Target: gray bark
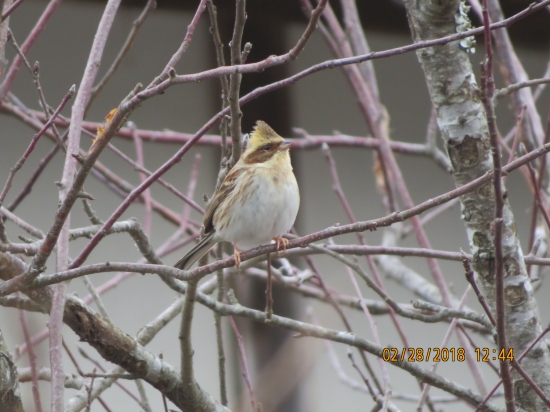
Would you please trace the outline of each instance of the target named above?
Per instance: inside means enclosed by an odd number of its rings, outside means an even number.
[[[418,50],[417,55],[425,75],[431,99],[436,110],[438,125],[452,164],[455,183],[458,187],[492,170],[493,166],[486,117],[470,62],[466,51],[460,48],[457,41],[446,45]],[[526,270],[510,204],[506,201],[504,208],[503,254],[505,275],[504,284],[504,296],[506,307],[507,340],[517,357],[541,334],[539,315],[531,283]],[[471,250],[474,255],[474,269],[478,274],[478,281],[491,309],[495,312],[495,282],[493,232],[492,224],[495,210],[495,198],[492,183],[488,183],[480,189],[461,198],[462,218],[465,224]],[[443,37],[456,32],[455,14],[460,2],[456,0],[438,1],[422,0],[408,0],[406,4],[410,28],[415,42]],[[546,345],[538,344],[522,362],[523,368],[546,394],[550,392],[550,359]],[[524,380],[514,373],[514,388],[518,407],[530,411],[549,410]]]
[[[24,412],[19,389],[17,369],[5,344],[2,333],[0,330],[0,411],[20,412]]]

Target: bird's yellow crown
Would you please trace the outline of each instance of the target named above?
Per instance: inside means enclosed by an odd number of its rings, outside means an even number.
[[[287,150],[290,144],[285,142],[283,138],[279,135],[266,123],[259,120],[256,124],[248,142],[246,149],[242,156],[244,164],[262,163],[272,158],[277,158],[281,155],[286,158],[289,155]]]
[[[270,143],[273,144],[281,143],[284,139],[279,135],[266,123],[264,121],[258,120],[250,137],[247,147],[247,151],[254,151]]]

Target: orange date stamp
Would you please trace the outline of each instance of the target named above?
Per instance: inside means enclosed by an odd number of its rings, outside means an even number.
[[[464,362],[466,359],[466,352],[464,348],[445,347],[441,348],[403,348],[400,350],[396,348],[384,348],[382,351],[382,359],[386,362],[401,362],[405,361],[410,362]],[[513,347],[507,350],[503,349],[475,348],[475,356],[477,362],[486,362],[499,360],[502,361],[514,361]]]

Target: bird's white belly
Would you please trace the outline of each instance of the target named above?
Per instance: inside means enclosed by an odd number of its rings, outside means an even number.
[[[226,226],[217,230],[223,240],[236,243],[239,249],[245,250],[262,245],[269,244],[272,239],[288,232],[294,223],[299,207],[299,198],[298,187],[293,174],[287,183],[281,183],[281,178],[277,183],[262,181],[271,177],[260,177],[247,189],[251,194],[248,198],[233,203],[227,214],[233,217]],[[235,193],[239,191],[240,182],[235,189]]]

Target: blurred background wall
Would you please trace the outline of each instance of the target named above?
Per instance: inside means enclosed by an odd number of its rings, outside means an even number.
[[[243,106],[243,131],[247,133],[256,119],[263,118],[284,136],[295,136],[292,127],[304,128],[311,134],[330,134],[334,131],[365,137],[367,128],[346,79],[340,69],[316,73],[290,87]],[[42,85],[48,102],[54,107],[73,84],[79,84],[104,1],[65,1],[27,57],[40,63]],[[87,120],[101,121],[138,82],[148,83],[159,73],[182,40],[197,2],[159,2],[159,7],[148,18],[121,68],[90,109]],[[350,411],[369,410],[373,403],[369,396],[339,382],[322,342],[311,339],[297,339],[284,346],[284,354],[294,353],[295,365],[282,365],[299,371],[283,399],[265,410],[290,411]],[[391,135],[395,141],[424,142],[431,106],[423,77],[414,53],[374,61],[382,100],[391,116]],[[215,80],[177,86],[143,104],[130,118],[139,128],[194,133],[219,109],[219,81]],[[292,153],[300,183],[302,202],[297,228],[304,235],[347,220],[332,189],[332,180],[320,149]],[[249,62],[288,50],[300,36],[307,22],[293,2],[275,3],[249,1],[248,24],[244,40],[254,43]],[[112,321],[132,336],[176,298],[156,277],[136,275],[103,297]],[[334,148],[334,154],[343,187],[358,220],[374,219],[383,215],[372,172],[372,152],[365,150]],[[361,2],[365,29],[372,50],[382,50],[411,43],[404,12],[398,2]],[[197,380],[208,392],[218,397],[217,364],[213,315],[198,305],[193,333]],[[541,13],[512,30],[523,63],[532,79],[543,76],[548,60],[548,13]],[[42,176],[33,193],[19,208],[19,213],[32,224],[46,230],[52,222],[57,204],[57,190],[54,184],[61,177],[62,158],[58,155]],[[426,158],[397,156],[416,203],[454,188],[451,177]],[[218,149],[198,145],[165,177],[185,193],[194,156],[200,153],[202,160],[195,200],[202,203],[202,193],[212,194],[219,160]],[[0,181],[5,178],[35,132],[7,114],[0,114]],[[245,76],[243,90],[281,78],[332,57],[319,33],[314,34],[300,58],[287,66],[268,70],[266,75]],[[425,227],[436,249],[456,251],[469,248],[457,206]],[[193,73],[214,66],[214,54],[205,13],[188,52],[177,67],[178,73]],[[343,330],[343,325],[330,307],[296,296],[279,295],[278,310],[310,321],[310,313],[324,326]],[[101,69],[105,70],[116,55],[140,9],[139,2],[124,1],[110,36]],[[117,235],[106,237],[87,262],[136,260],[140,257],[129,236]],[[526,246],[529,227],[527,213],[533,202],[518,173],[511,175],[507,182],[522,241]],[[26,0],[12,16],[10,25],[18,42],[22,42],[48,2],[37,0]],[[179,365],[178,321],[171,323],[148,346],[153,353],[161,353],[172,365]],[[85,189],[99,200],[92,204],[101,218],[107,218],[122,200],[90,176]],[[409,321],[404,325],[414,347],[441,341],[447,326],[421,325]],[[328,284],[354,295],[345,270],[326,257],[315,258]],[[16,310],[0,308],[0,326],[11,350],[24,341]],[[260,377],[263,366],[275,375],[277,361],[269,363],[268,356],[252,352],[253,326],[244,327],[243,332],[254,377]],[[39,109],[35,89],[29,74],[22,69],[11,91],[29,107]],[[49,150],[51,143],[43,138],[26,165],[17,175],[11,195],[15,195],[33,171],[33,166]],[[174,146],[145,144],[146,166],[152,171],[178,149]],[[457,295],[461,295],[466,285],[460,263],[441,262],[442,269]],[[107,151],[100,159],[134,185],[140,181],[136,172]],[[116,411],[138,410],[138,405],[119,390],[108,391],[103,398]],[[233,408],[244,391],[235,355],[229,371],[230,402]],[[468,387],[472,380],[464,364],[441,364],[439,372]],[[157,245],[174,231],[174,227],[155,216],[151,241]],[[399,346],[396,332],[385,317],[377,318],[383,344]],[[372,339],[369,326],[360,312],[347,311],[357,334]],[[505,132],[516,122],[504,99],[498,107],[499,128]],[[178,212],[184,207],[178,199],[161,188],[153,187],[153,195]],[[233,1],[219,4],[221,28],[229,31],[233,17]],[[408,302],[416,297],[388,280],[386,286],[398,302]],[[347,359],[345,346],[333,345],[346,374],[360,381]],[[389,366],[394,387],[402,387],[401,382],[417,386],[410,376]],[[264,295],[245,277],[237,278],[237,287],[260,296],[252,296],[263,303]],[[28,314],[32,332],[40,331],[48,319],[43,315]],[[70,346],[79,346],[98,359],[93,349],[79,342],[67,327],[65,337]],[[71,222],[73,227],[90,225],[84,213],[76,206]],[[423,259],[403,258],[404,262],[429,278]],[[39,365],[49,365],[47,340],[37,347]],[[112,143],[135,158],[134,145],[128,141],[115,138]],[[143,207],[134,205],[122,216],[143,219]],[[543,323],[550,321],[548,299],[539,300]],[[29,383],[22,385],[27,412],[33,409]],[[154,411],[163,410],[159,392],[149,390]],[[278,351],[270,344],[284,341],[276,334],[263,340],[272,355]],[[547,113],[549,92],[545,92],[539,101],[540,113]],[[366,234],[369,245],[379,244],[381,231]],[[81,295],[88,293],[78,279],[69,287]],[[49,383],[40,383],[44,404],[48,405]],[[185,251],[177,251],[164,260],[170,265]],[[356,243],[354,235],[335,239],[339,243]],[[110,275],[93,275],[95,285],[106,281]],[[71,245],[72,255],[86,242],[77,240]],[[23,232],[8,223],[10,237]],[[477,63],[484,54],[481,46],[472,59]],[[91,372],[92,364],[79,357],[81,365]],[[365,298],[375,298],[373,292],[362,286]],[[464,410],[462,404],[445,408],[450,411]],[[406,411],[414,404],[396,402]],[[233,333],[227,328],[227,340],[233,341]],[[14,50],[8,46],[8,57],[13,60]],[[403,246],[417,246],[411,238]],[[472,297],[467,305],[479,308]],[[17,365],[27,366],[25,355]],[[65,368],[75,372],[67,358]],[[269,385],[284,384],[268,378]],[[49,272],[53,271],[54,261],[49,259]],[[129,311],[129,302],[140,302]],[[545,284],[538,294],[547,295]],[[103,409],[95,402],[92,411]],[[485,376],[495,381],[489,370]],[[90,142],[83,136],[83,147]],[[191,217],[202,220],[194,211]]]

